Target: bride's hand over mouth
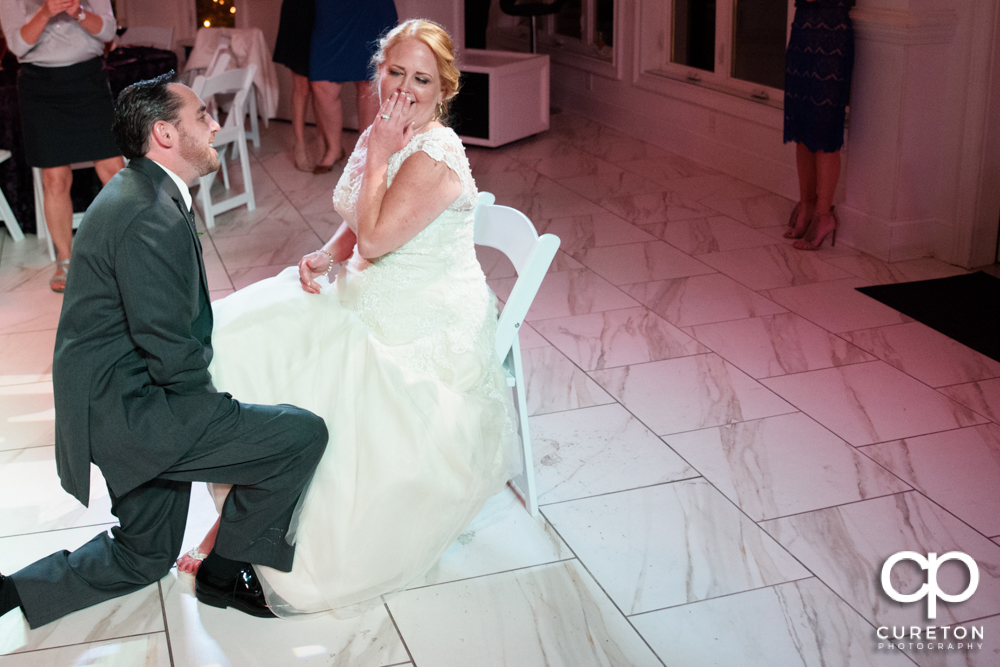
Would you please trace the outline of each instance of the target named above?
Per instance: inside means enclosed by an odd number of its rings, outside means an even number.
[[[381,162],[387,162],[389,157],[405,147],[413,135],[413,108],[409,94],[396,91],[383,103],[373,124],[368,139],[368,151],[370,156],[375,157]]]

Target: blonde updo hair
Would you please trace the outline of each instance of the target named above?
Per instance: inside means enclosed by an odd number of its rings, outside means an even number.
[[[410,19],[398,25],[383,36],[379,41],[378,50],[372,59],[373,81],[377,82],[379,70],[385,61],[387,51],[403,40],[409,38],[416,39],[428,47],[435,57],[442,86],[443,100],[437,110],[436,121],[445,122],[448,117],[450,102],[458,92],[460,83],[460,72],[456,66],[453,42],[446,30],[436,22],[424,19]]]

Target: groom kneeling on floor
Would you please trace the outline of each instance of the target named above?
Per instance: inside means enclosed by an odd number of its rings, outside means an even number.
[[[187,87],[170,81],[171,74],[133,85],[121,93],[115,109],[114,136],[124,156],[132,161],[104,187],[89,209],[77,236],[55,345],[53,381],[56,416],[56,464],[63,488],[86,505],[89,500],[90,463],[96,463],[105,477],[118,525],[73,552],[58,551],[0,580],[0,616],[20,606],[32,629],[75,611],[140,589],[167,575],[181,549],[192,480],[234,485],[223,506],[216,544],[198,571],[195,588],[199,601],[218,607],[232,606],[255,616],[272,617],[250,562],[289,572],[295,548],[285,539],[294,508],[326,446],[328,434],[323,419],[297,407],[242,404],[213,388],[208,370],[212,355],[212,311],[188,184],[220,167],[212,141],[219,128],[199,98]]]

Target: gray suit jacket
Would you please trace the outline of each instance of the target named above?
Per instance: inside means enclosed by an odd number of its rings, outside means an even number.
[[[232,399],[214,390],[208,370],[212,355],[211,336],[213,320],[201,250],[192,213],[187,210],[178,188],[163,169],[145,157],[134,160],[107,184],[89,208],[74,242],[73,257],[56,338],[53,368],[57,470],[64,488],[86,505],[89,500],[90,462],[97,463],[115,496],[121,496],[165,471],[200,437],[222,403]]]

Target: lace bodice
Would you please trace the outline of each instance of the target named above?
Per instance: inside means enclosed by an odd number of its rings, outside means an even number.
[[[497,363],[493,351],[497,309],[475,254],[473,235],[477,191],[461,141],[450,128],[437,128],[415,135],[404,148],[389,158],[387,181],[390,187],[403,162],[419,150],[452,169],[461,178],[462,193],[445,211],[403,246],[369,262],[356,251],[336,281],[341,304],[352,309],[400,364],[422,374],[432,373],[445,382],[465,385],[467,390],[483,381]],[[360,180],[366,162],[367,131],[360,139],[334,192],[334,206],[352,229],[356,229]],[[478,372],[470,375],[468,354],[475,358]]]

